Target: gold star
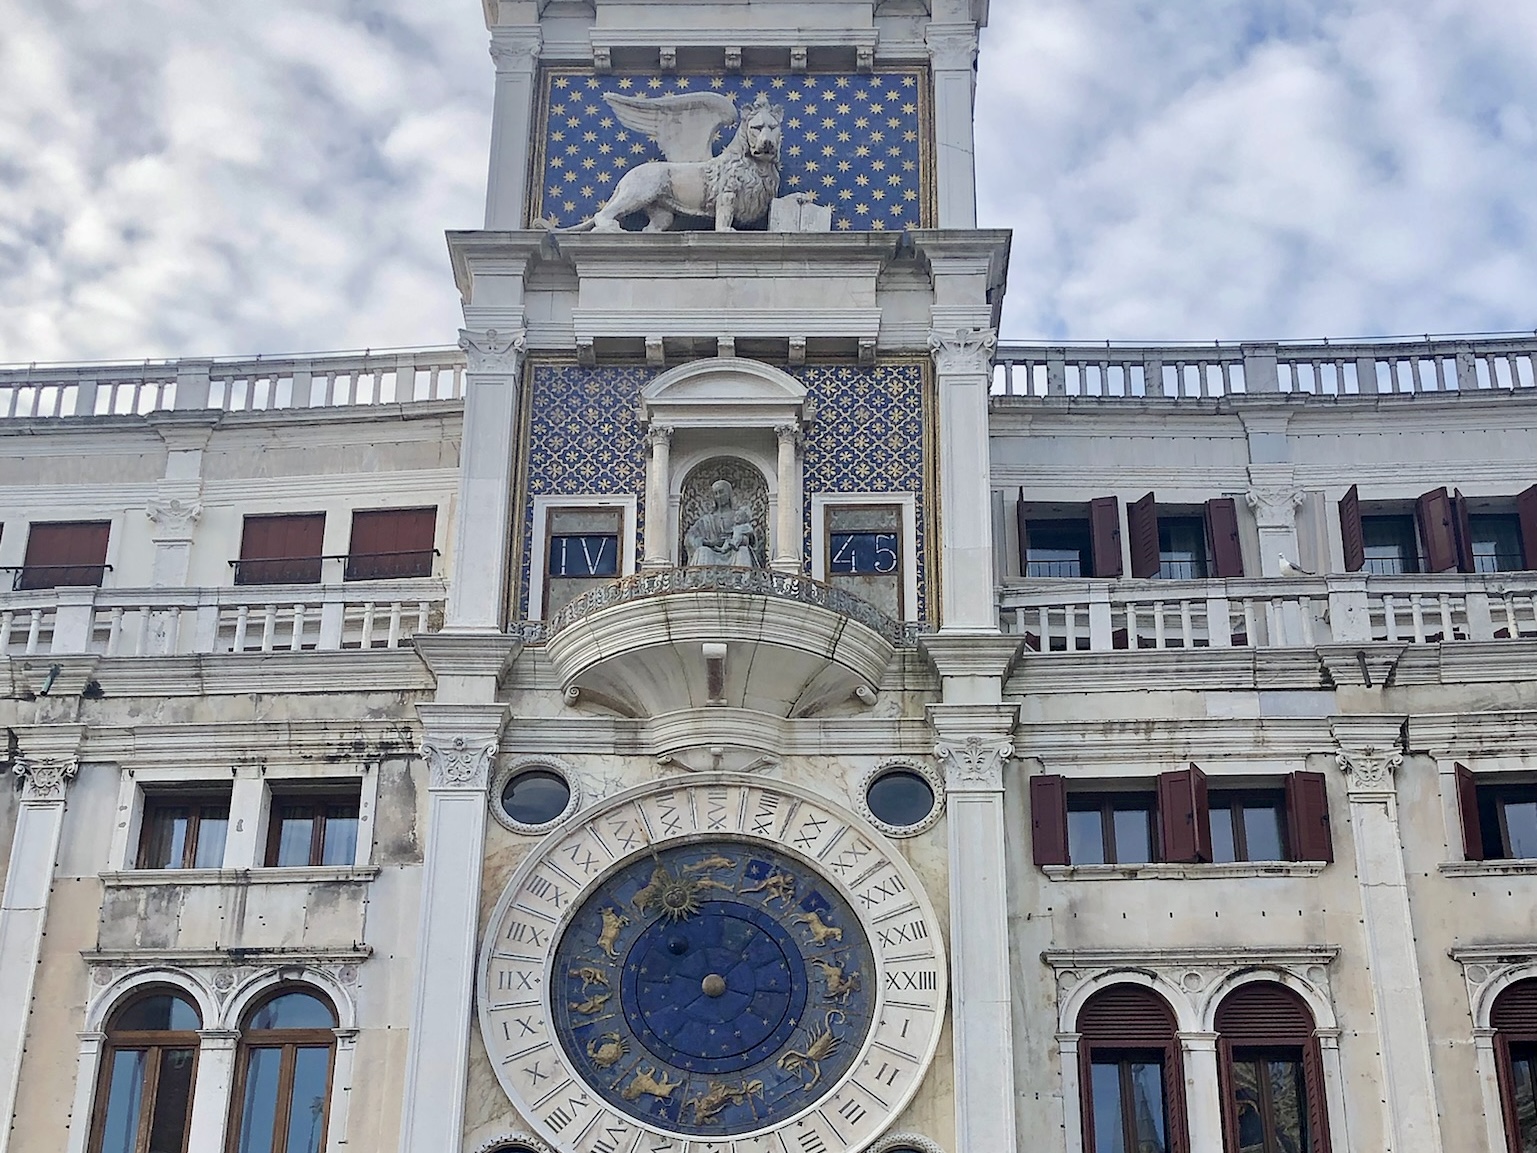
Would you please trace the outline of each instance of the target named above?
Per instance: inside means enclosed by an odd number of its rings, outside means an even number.
[[[872,104],[869,109],[870,114],[880,114],[883,110],[883,106],[879,104]]]
[[[583,134],[583,139],[585,142],[592,143],[597,141],[597,134],[593,131],[589,131]]]
[[[713,77],[710,82],[711,89],[722,89],[724,86],[724,79],[719,77]]]
[[[855,121],[855,128],[864,129],[869,126],[869,120],[865,117],[858,117]]]
[[[555,87],[563,89],[567,87],[569,82],[566,77],[559,77],[554,80]]]
[[[599,121],[601,127],[607,129],[613,127],[614,123],[613,118],[605,116],[602,120]]]
[[[781,77],[774,77],[772,80],[772,86],[775,88],[784,88],[786,81]]]
[[[840,104],[837,108],[838,115],[848,115],[851,111],[851,106],[847,104]]]
[[[648,87],[655,89],[663,87],[663,81],[658,77],[653,77],[648,80]]]
[[[553,115],[564,115],[565,111],[565,107],[562,105],[553,105],[551,111]]]
[[[839,76],[836,81],[836,86],[840,88],[844,88],[848,87],[850,82],[848,78]]]
[[[595,88],[599,87],[599,80],[595,77],[591,77],[587,79],[586,84],[588,88]]]
[[[621,90],[629,90],[633,85],[633,80],[629,78],[624,78],[619,81],[619,86]]]

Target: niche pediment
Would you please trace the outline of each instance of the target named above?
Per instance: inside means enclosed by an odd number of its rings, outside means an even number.
[[[799,424],[810,417],[806,389],[793,377],[762,362],[736,357],[719,357],[690,362],[661,374],[641,392],[641,411],[644,421],[679,428],[770,428],[785,424]]]

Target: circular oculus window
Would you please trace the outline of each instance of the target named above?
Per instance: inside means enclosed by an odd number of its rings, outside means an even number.
[[[499,822],[511,831],[524,834],[541,834],[552,829],[576,811],[581,802],[580,790],[567,769],[545,758],[516,761],[500,769],[492,781],[491,796],[492,812]]]
[[[931,828],[943,811],[943,785],[936,773],[909,761],[884,762],[867,774],[861,783],[858,798],[861,810],[887,835],[901,837],[917,835]]]

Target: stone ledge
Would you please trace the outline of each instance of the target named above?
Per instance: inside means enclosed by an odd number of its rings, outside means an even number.
[[[1241,862],[1216,864],[1191,864],[1155,863],[1136,865],[1042,865],[1042,870],[1052,881],[1103,881],[1168,879],[1187,880],[1221,880],[1269,877],[1310,877],[1319,875],[1326,866],[1326,862]]]
[[[270,884],[311,884],[321,882],[360,882],[373,880],[381,871],[379,866],[273,867],[242,869],[140,869],[106,872],[99,875],[105,888],[124,888],[175,885],[187,886]]]
[[[1510,859],[1506,860],[1472,861],[1450,861],[1438,863],[1437,870],[1444,876],[1457,877],[1504,876],[1537,876],[1537,859]]]

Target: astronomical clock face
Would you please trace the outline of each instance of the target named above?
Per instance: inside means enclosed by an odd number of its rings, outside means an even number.
[[[628,793],[548,840],[522,865],[496,909],[482,956],[480,1015],[483,1034],[501,1083],[528,1120],[558,1147],[603,1153],[827,1153],[858,1149],[878,1136],[913,1093],[938,1039],[946,980],[938,927],[914,876],[877,833],[824,800],[746,778],[711,777]]]

